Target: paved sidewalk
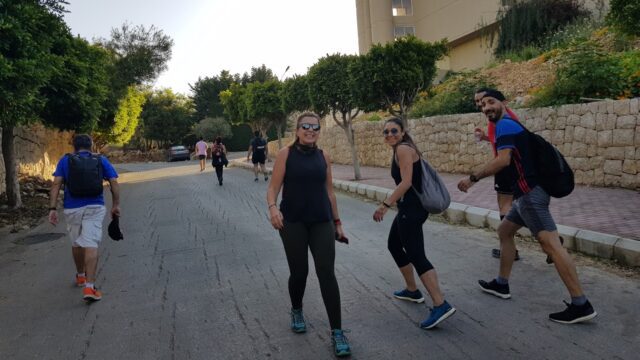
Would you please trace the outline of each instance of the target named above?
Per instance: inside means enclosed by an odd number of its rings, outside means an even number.
[[[574,192],[566,198],[560,199],[551,199],[551,212],[557,224],[614,235],[631,239],[640,240],[640,192],[631,190],[616,188],[606,188],[583,186],[576,186]],[[493,178],[486,178],[474,185],[468,193],[462,193],[457,188],[457,183],[465,175],[440,173],[449,190],[453,202],[497,211],[496,193],[493,189]],[[388,168],[362,166],[360,171],[363,179],[358,182],[390,189],[395,187]],[[345,165],[333,164],[332,170],[334,179],[353,181],[354,175],[352,165]],[[267,163],[267,167],[270,171],[273,163]]]
[[[585,229],[632,239],[640,240],[640,192],[616,188],[605,188],[582,186],[576,186],[574,192],[566,198],[560,199],[551,199],[551,211],[556,223],[581,229]],[[447,186],[454,202],[498,211],[492,177],[484,179],[476,184],[465,194],[457,189],[457,183],[465,175],[440,173]],[[395,185],[391,177],[389,169],[376,167],[361,167],[361,174],[363,179],[358,182],[393,189]],[[352,166],[333,164],[333,175],[336,179],[353,181],[354,176]]]

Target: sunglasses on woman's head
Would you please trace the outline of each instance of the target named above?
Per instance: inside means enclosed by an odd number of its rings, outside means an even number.
[[[302,128],[304,130],[308,130],[319,131],[321,127],[320,126],[319,124],[301,123],[298,128]]]
[[[384,136],[388,136],[390,134],[395,136],[396,135],[400,132],[399,129],[395,128],[391,128],[393,129],[387,129],[383,130],[383,134]]]

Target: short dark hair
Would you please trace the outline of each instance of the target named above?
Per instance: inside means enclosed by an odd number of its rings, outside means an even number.
[[[73,146],[75,150],[75,151],[84,150],[91,150],[92,146],[92,139],[89,135],[85,134],[78,134],[74,136],[73,141]]]
[[[492,90],[496,90],[495,89],[486,87],[480,87],[482,88],[477,89],[474,94],[477,94],[485,92]]]
[[[489,89],[485,91],[484,92],[483,98],[488,97],[492,97],[500,101],[505,101],[506,99],[503,93],[497,90],[493,89]]]
[[[260,135],[260,131],[254,131],[254,135],[255,137],[259,137]]]

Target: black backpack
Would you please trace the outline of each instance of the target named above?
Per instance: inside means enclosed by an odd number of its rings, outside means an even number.
[[[551,196],[557,198],[561,198],[570,194],[575,187],[574,174],[572,170],[562,154],[551,144],[541,136],[526,130],[529,134],[530,144],[534,161],[534,165],[538,178],[539,185]]]
[[[103,169],[101,155],[92,154],[89,156],[81,156],[78,154],[67,154],[69,169],[68,177],[64,183],[72,196],[82,198],[96,197],[103,194]]]

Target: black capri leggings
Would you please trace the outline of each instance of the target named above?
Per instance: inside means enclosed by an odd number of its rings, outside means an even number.
[[[434,268],[426,257],[424,247],[424,240],[422,226],[427,219],[428,213],[422,209],[399,209],[398,213],[393,222],[390,231],[388,239],[388,248],[398,267],[403,267],[411,263],[419,276],[428,271]]]
[[[292,308],[301,310],[308,272],[308,253],[310,248],[312,254],[323,300],[328,316],[331,329],[341,329],[341,315],[339,287],[334,272],[335,250],[335,228],[331,221],[327,222],[307,224],[298,222],[292,223],[284,221],[284,226],[280,233],[283,243],[290,271],[288,284]]]

